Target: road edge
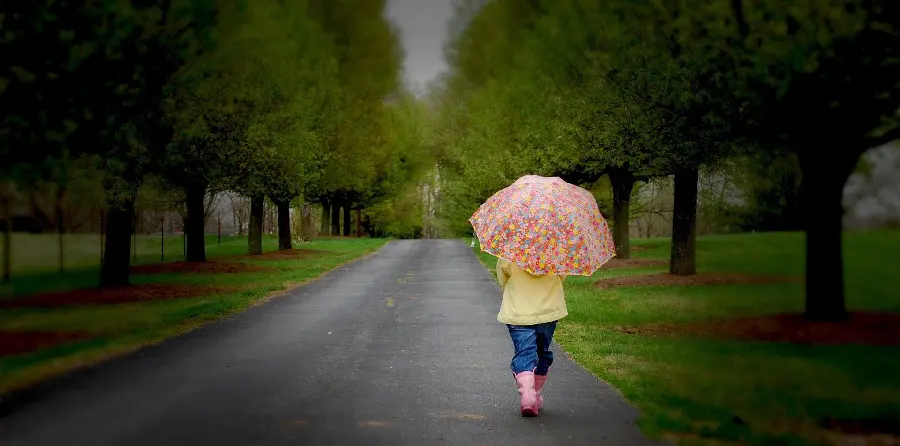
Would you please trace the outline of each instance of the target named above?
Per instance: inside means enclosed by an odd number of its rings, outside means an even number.
[[[271,292],[261,297],[242,310],[224,316],[220,318],[207,320],[195,325],[189,325],[169,336],[118,350],[78,365],[48,378],[29,385],[0,394],[0,427],[4,418],[15,413],[17,409],[39,400],[44,395],[82,376],[90,374],[96,367],[123,360],[139,354],[146,349],[157,347],[169,342],[173,342],[198,330],[220,323],[254,308],[277,300],[298,289],[312,284],[324,278],[343,267],[369,258],[377,254],[390,244],[395,243],[395,239],[388,239],[383,245],[375,249],[336,265],[315,277],[296,282],[288,282],[284,284],[285,288]]]

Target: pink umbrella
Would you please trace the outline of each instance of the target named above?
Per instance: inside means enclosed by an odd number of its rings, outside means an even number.
[[[546,177],[527,175],[495,194],[479,207],[470,220],[483,250],[495,256],[508,260],[534,275],[558,274],[590,276],[605,263],[615,256],[615,247],[608,225],[600,213],[595,199],[588,191],[556,177]]]

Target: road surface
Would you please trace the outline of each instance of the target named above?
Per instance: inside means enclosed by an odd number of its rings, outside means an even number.
[[[0,444],[7,446],[54,445],[354,445],[646,445],[635,423],[638,414],[617,393],[559,352],[545,390],[546,402],[538,418],[524,419],[518,413],[518,397],[508,365],[512,348],[505,327],[495,320],[501,294],[491,275],[479,263],[465,243],[446,240],[394,241],[370,257],[341,267],[317,281],[233,317],[53,383],[25,403],[8,404],[0,418]]]

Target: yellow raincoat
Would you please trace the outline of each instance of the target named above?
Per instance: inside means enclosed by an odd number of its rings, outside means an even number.
[[[567,311],[563,289],[564,276],[552,275],[534,276],[505,259],[498,259],[496,270],[498,281],[503,291],[503,297],[501,307],[497,319],[501,323],[512,325],[533,325],[555,321],[567,316]]]

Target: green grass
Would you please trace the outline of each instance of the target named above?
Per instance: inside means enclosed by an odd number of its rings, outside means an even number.
[[[65,253],[65,270],[61,272],[59,268],[59,253],[56,235],[39,235],[15,233],[12,237],[12,272],[11,295],[20,296],[42,292],[62,291],[93,286],[97,284],[100,266],[100,244],[99,235],[72,234],[66,236]],[[132,261],[132,265],[141,265],[183,260],[183,237],[166,235],[164,244],[159,235],[140,235],[136,242],[137,254]],[[247,236],[223,236],[220,245],[216,236],[206,236],[207,257],[213,258],[223,256],[244,254],[247,250]],[[263,239],[263,251],[273,251],[277,249],[277,237],[266,235]],[[165,249],[164,257],[160,252]]]
[[[11,233],[12,271],[14,275],[58,271],[60,265],[58,236],[54,234],[39,234]],[[164,241],[160,235],[138,235],[133,245],[136,249],[136,264],[159,263],[163,254],[166,261],[184,260],[184,239],[182,235],[165,235]],[[101,248],[101,238],[99,234],[66,234],[63,239],[64,269],[80,269],[99,266],[100,262]],[[217,237],[213,235],[206,235],[207,252],[212,255],[231,253],[237,254],[246,250],[246,236],[223,236],[221,247],[217,244]],[[274,237],[267,236],[269,247],[274,248]],[[5,242],[0,236],[0,249]]]
[[[239,312],[277,292],[314,278],[344,263],[380,248],[386,239],[326,239],[304,244],[300,248],[322,251],[321,253],[291,260],[241,260],[272,267],[272,270],[231,274],[175,274],[134,277],[133,283],[162,283],[201,284],[237,287],[235,292],[191,298],[90,306],[73,306],[49,309],[27,308],[3,309],[0,313],[0,331],[76,331],[94,334],[89,340],[66,344],[25,354],[0,357],[0,394],[35,383],[66,371],[105,359],[195,328],[207,322]],[[223,251],[210,250],[213,256],[237,253],[223,244]],[[66,287],[72,287],[74,282],[67,282]]]
[[[780,343],[624,334],[615,327],[694,322],[725,318],[803,311],[803,283],[674,287],[620,287],[602,290],[591,285],[596,279],[616,275],[644,274],[660,268],[599,271],[594,278],[573,277],[566,281],[568,316],[558,325],[557,341],[582,365],[617,388],[644,413],[639,424],[649,436],[679,440],[679,444],[720,444],[797,445],[830,444],[836,435],[819,427],[820,420],[830,418],[858,420],[877,419],[900,420],[900,348],[857,345],[815,346]],[[900,252],[900,230],[848,233],[845,237],[846,295],[849,309],[900,313],[895,253]],[[794,233],[760,233],[754,234],[711,236],[698,238],[698,264],[700,271],[724,271],[771,275],[803,275],[803,235]],[[635,257],[668,258],[668,240],[633,240],[634,245],[650,248],[633,253]],[[495,264],[490,255],[479,253],[481,260],[492,269]]]

